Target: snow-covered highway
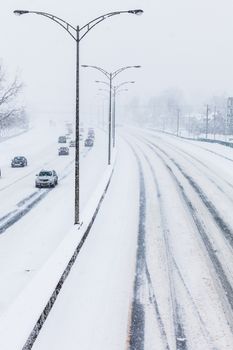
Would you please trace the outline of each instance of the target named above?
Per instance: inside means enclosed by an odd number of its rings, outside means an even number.
[[[134,128],[120,130],[116,161],[112,178],[106,194],[90,232],[33,346],[37,350],[92,349],[99,350],[112,349],[144,350],[185,349],[195,350],[232,349],[233,339],[233,220],[232,212],[233,198],[233,149],[220,145],[182,139],[151,130],[142,130]],[[6,315],[11,304],[30,282],[33,286],[33,278],[58,247],[62,248],[62,241],[72,227],[73,176],[72,172],[53,190],[37,206],[0,236],[0,272],[3,282],[0,293],[1,312]],[[101,141],[91,152],[83,153],[82,166],[84,170],[82,207],[86,204],[100,181],[106,167],[106,153],[99,152],[102,146]],[[70,158],[58,168],[60,173],[69,168]],[[23,197],[19,197],[6,204],[7,210]],[[95,177],[90,176],[90,161],[95,171]],[[12,178],[12,185],[8,189],[18,186]],[[6,346],[4,350],[18,350]],[[46,288],[46,278],[41,289]],[[1,214],[6,209],[1,207]],[[31,331],[36,324],[31,324]],[[57,160],[50,159],[55,162],[57,168]]]
[[[74,199],[73,187],[74,179],[74,149],[70,149],[70,156],[58,157],[58,148],[57,137],[63,130],[45,127],[37,127],[29,132],[9,140],[0,143],[0,164],[2,171],[0,182],[0,274],[2,278],[0,297],[0,315],[4,314],[8,307],[41,267],[60,243],[70,229],[74,219],[74,211],[73,207]],[[105,147],[105,137],[102,131],[96,141],[96,150],[85,149],[81,141],[81,182],[85,182],[85,186],[82,186],[81,195],[81,205],[84,209],[91,194],[100,180],[106,164],[107,155],[103,152],[99,154],[98,149],[102,150],[103,144]],[[47,169],[54,169],[58,172],[59,184],[55,189],[35,189],[35,176],[42,168]],[[25,155],[28,160],[28,166],[24,168],[10,168],[10,161],[16,155]],[[98,163],[95,159],[98,154]]]

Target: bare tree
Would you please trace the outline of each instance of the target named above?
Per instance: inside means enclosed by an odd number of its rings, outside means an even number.
[[[8,83],[4,69],[2,64],[0,62],[0,127],[1,133],[5,129],[10,128],[14,126],[18,126],[25,123],[26,119],[26,115],[24,107],[20,106],[18,102],[18,97],[21,91],[22,91],[23,85],[17,76],[11,83]]]

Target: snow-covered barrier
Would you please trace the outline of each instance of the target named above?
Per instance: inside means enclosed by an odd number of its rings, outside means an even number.
[[[26,350],[31,349],[43,325],[59,294],[66,279],[69,274],[84,243],[87,238],[106,193],[112,177],[115,161],[113,165],[108,167],[104,174],[101,182],[98,186],[81,215],[81,220],[82,224],[73,227],[66,237],[61,243],[57,249],[47,262],[38,272],[33,279],[18,297],[6,312],[0,319],[0,349],[9,350]]]
[[[0,142],[3,142],[7,140],[15,137],[20,136],[20,135],[25,133],[28,132],[29,129],[23,129],[25,130],[20,130],[15,132],[12,134],[7,135],[3,136],[0,135]]]
[[[198,138],[197,141],[199,141],[211,143],[215,143],[223,145],[229,147],[233,148],[233,143],[231,142],[224,141],[220,140],[207,139],[203,138]]]
[[[215,143],[223,145],[229,147],[233,148],[233,142],[220,140],[216,139],[211,139],[199,137],[194,138],[192,137],[187,137],[180,135],[175,135],[174,133],[158,129],[152,128],[148,128],[148,130],[150,130],[160,132],[166,134],[183,139],[188,140],[194,141],[198,141],[210,143]]]

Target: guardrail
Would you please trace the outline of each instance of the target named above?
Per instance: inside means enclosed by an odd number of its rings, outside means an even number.
[[[161,130],[152,128],[148,129],[150,130],[160,132],[166,134],[183,139],[187,140],[196,141],[206,142],[211,143],[215,143],[223,145],[229,147],[233,148],[233,140],[232,138],[232,142],[228,141],[218,140],[214,139],[202,138],[199,137],[195,138],[187,137],[179,135],[177,135],[173,133],[166,131]]]

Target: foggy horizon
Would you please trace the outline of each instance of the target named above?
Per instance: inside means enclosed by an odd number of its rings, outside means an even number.
[[[33,4],[27,0],[15,1],[2,5],[0,16],[3,29],[0,34],[1,46],[0,57],[7,74],[11,78],[17,73],[25,86],[22,96],[23,102],[32,117],[36,115],[63,113],[72,114],[74,110],[75,90],[75,42],[54,23],[37,15],[26,15],[17,17],[12,13],[16,9],[24,9],[48,12],[65,19],[73,25],[82,25],[95,17],[110,11],[142,8],[144,12],[143,16],[122,15],[111,18],[105,21],[88,34],[80,44],[80,63],[100,66],[109,71],[113,71],[121,66],[134,65],[142,65],[140,70],[129,70],[116,78],[116,84],[126,80],[135,80],[135,84],[130,87],[128,92],[119,98],[121,104],[126,104],[136,97],[145,105],[151,97],[159,95],[165,90],[176,89],[181,91],[187,104],[200,105],[208,103],[213,96],[223,95],[227,97],[233,95],[233,76],[232,72],[233,56],[231,15],[233,8],[232,2],[228,0],[201,1],[169,0],[155,2],[151,0],[140,1],[120,0],[116,5],[113,1],[101,0],[95,5],[90,0],[83,3],[70,0],[68,6],[56,1],[34,1]],[[80,68],[80,108],[84,115],[90,104],[95,105],[98,87],[93,81],[105,78],[98,71]]]

